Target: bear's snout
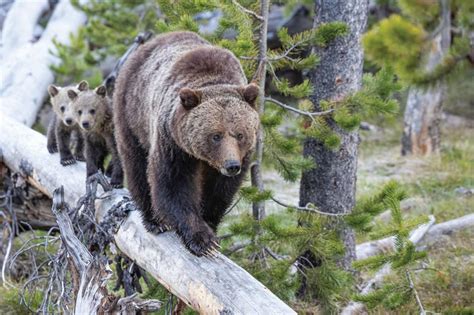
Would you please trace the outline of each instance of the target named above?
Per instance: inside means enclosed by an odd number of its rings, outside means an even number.
[[[66,125],[70,126],[73,122],[73,119],[69,118],[66,118],[64,121]]]
[[[87,122],[83,122],[82,125],[84,129],[89,129],[90,127],[90,123],[86,121]]]
[[[224,166],[221,170],[221,173],[226,176],[234,176],[239,174],[241,170],[241,165],[239,161],[235,160],[227,160],[224,162]]]

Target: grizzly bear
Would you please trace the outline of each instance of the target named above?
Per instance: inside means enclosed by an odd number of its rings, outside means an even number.
[[[67,94],[71,101],[71,106],[74,111],[75,119],[82,130],[85,141],[86,165],[87,177],[97,173],[99,169],[103,170],[105,158],[110,151],[111,156],[111,160],[106,174],[111,174],[110,184],[115,188],[121,188],[123,184],[123,172],[113,132],[112,106],[110,100],[106,95],[106,88],[102,85],[93,90],[89,90],[87,81],[81,81],[86,88],[79,92],[72,89],[68,90]]]
[[[254,107],[258,92],[257,84],[248,84],[239,61],[230,51],[215,47],[192,32],[175,32],[161,35],[140,47],[126,62],[118,77],[113,101],[116,138],[129,189],[133,198],[141,210],[143,222],[148,231],[158,233],[170,227],[176,230],[186,247],[197,256],[208,255],[217,245],[215,231],[239,187],[249,167],[251,154],[256,142],[256,135],[259,124],[259,116]]]
[[[47,136],[47,148],[50,153],[56,153],[59,149],[60,159],[60,163],[64,166],[73,164],[77,161],[84,161],[83,148],[83,139],[79,127],[74,120],[74,116],[67,93],[68,89],[75,89],[79,91],[85,88],[80,84],[76,87],[69,86],[63,88],[53,85],[48,85],[48,92],[50,96],[50,101],[55,115],[52,118],[48,127]],[[71,152],[70,148],[71,144],[71,140],[74,136],[76,140],[74,156]]]

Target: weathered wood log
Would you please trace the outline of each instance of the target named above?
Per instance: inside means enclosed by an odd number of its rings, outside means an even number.
[[[134,260],[144,269],[150,273],[167,288],[187,304],[199,312],[207,314],[297,314],[243,269],[221,254],[214,258],[198,258],[187,251],[173,231],[158,235],[152,235],[145,231],[138,212],[133,210],[114,236],[115,241],[120,250]],[[54,189],[63,184],[65,193],[64,200],[73,205],[85,192],[85,168],[83,162],[64,167],[59,164],[58,156],[49,154],[47,150],[45,137],[8,117],[0,113],[0,148],[3,153],[3,161],[12,170],[24,174],[30,183],[38,187],[46,194],[51,196]],[[115,190],[96,206],[98,216],[104,216],[112,205],[120,203],[122,208],[131,202],[123,198],[128,196],[127,190]]]
[[[432,241],[443,234],[450,234],[474,226],[474,214],[471,214],[452,220],[434,225],[429,229],[425,236],[420,242],[421,243]],[[383,239],[362,243],[356,246],[357,261],[363,259],[389,251],[394,249],[395,242],[395,237],[388,237]]]
[[[381,284],[386,276],[391,273],[392,269],[390,264],[385,264],[374,276],[374,277],[367,281],[360,293],[363,294],[367,294],[374,290],[376,286]],[[435,221],[435,217],[431,215],[429,217],[429,222],[421,225],[411,233],[409,239],[413,244],[417,244],[425,235],[433,225]],[[364,304],[359,302],[351,301],[341,312],[342,315],[346,315],[365,314],[365,308]]]
[[[50,53],[55,50],[53,39],[61,43],[68,43],[70,34],[86,21],[86,15],[74,8],[68,0],[61,0],[57,5],[40,39],[34,43],[27,40],[16,32],[24,29],[19,27],[17,18],[18,10],[10,10],[7,17],[5,27],[12,30],[7,34],[6,28],[3,33],[3,38],[19,36],[21,40],[7,40],[8,45],[16,48],[11,52],[4,50],[0,66],[2,70],[0,89],[0,111],[30,126],[35,122],[37,112],[41,106],[47,93],[47,86],[53,82],[54,77],[49,65],[58,63],[59,59]],[[37,10],[34,10],[35,21],[29,21],[29,25],[36,24],[37,17],[43,8],[39,4]],[[30,10],[23,10],[24,15]],[[31,36],[30,31],[25,38]]]

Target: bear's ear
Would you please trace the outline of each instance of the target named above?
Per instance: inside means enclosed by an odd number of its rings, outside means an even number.
[[[70,89],[70,90],[67,91],[67,94],[70,99],[73,100],[78,96],[76,92],[75,91]]]
[[[247,103],[248,103],[253,107],[255,107],[255,102],[258,96],[259,92],[259,87],[254,83],[250,83],[249,85],[238,88],[239,92]]]
[[[202,94],[200,91],[194,90],[187,88],[183,88],[179,91],[179,95],[181,102],[182,106],[186,109],[191,109],[197,106],[201,101]]]
[[[106,89],[104,85],[102,85],[98,86],[95,90],[95,93],[100,96],[103,97],[107,96],[106,95]]]
[[[60,88],[56,86],[51,84],[51,85],[48,86],[48,93],[49,93],[51,97],[53,97],[57,95],[58,95],[59,91]]]
[[[89,85],[87,81],[85,80],[81,81],[77,86],[77,89],[80,91],[84,91],[89,89]]]

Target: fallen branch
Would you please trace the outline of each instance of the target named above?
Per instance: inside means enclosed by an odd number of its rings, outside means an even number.
[[[171,232],[155,235],[146,232],[138,211],[132,211],[113,237],[118,248],[154,277],[170,291],[198,312],[209,314],[225,313],[230,314],[297,314],[243,269],[221,254],[214,259],[196,257],[187,251],[175,233]],[[59,156],[48,154],[45,137],[8,117],[0,113],[0,148],[3,154],[3,162],[13,171],[23,174],[28,180],[50,196],[55,188],[63,184],[65,193],[64,200],[73,205],[85,192],[85,168],[83,163],[62,167],[59,163]],[[127,211],[134,207],[126,190],[114,190],[101,197],[96,205],[97,215],[102,218],[110,209]]]
[[[152,311],[160,310],[161,304],[158,300],[141,301],[140,299],[136,300],[136,295],[119,299],[114,296],[109,295],[106,285],[112,274],[106,256],[96,257],[92,255],[76,236],[70,219],[68,214],[70,211],[69,207],[64,201],[64,190],[62,186],[61,188],[55,190],[53,194],[53,203],[52,210],[56,218],[61,234],[61,238],[70,256],[79,275],[80,282],[75,303],[75,314],[89,314],[125,312],[129,310],[128,314],[143,310]]]
[[[377,286],[381,284],[386,276],[391,273],[392,269],[390,264],[385,264],[363,287],[360,293],[364,295],[369,293],[374,290]],[[433,225],[435,221],[434,216],[430,215],[429,218],[429,222],[421,225],[411,233],[409,239],[413,244],[417,244],[424,236]],[[365,310],[364,304],[359,302],[351,301],[341,312],[342,315],[357,314],[363,314]]]

